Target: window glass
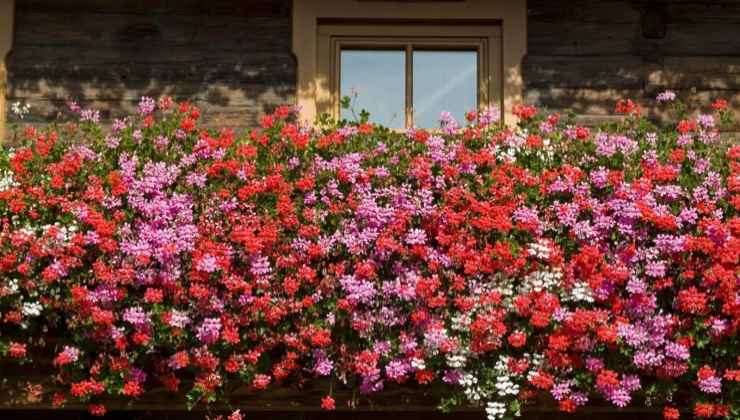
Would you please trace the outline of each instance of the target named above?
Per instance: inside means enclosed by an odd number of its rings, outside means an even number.
[[[348,96],[352,98],[352,110],[341,109],[341,118],[354,119],[363,108],[369,112],[371,121],[392,128],[402,128],[405,124],[405,51],[373,50],[342,50],[340,58],[340,97]]]
[[[414,123],[417,127],[426,128],[434,128],[439,127],[439,116],[442,111],[449,111],[459,123],[463,124],[465,112],[477,108],[478,77],[477,52],[473,51],[413,51],[413,97]]]

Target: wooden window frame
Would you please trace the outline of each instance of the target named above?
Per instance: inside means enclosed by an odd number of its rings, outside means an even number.
[[[466,0],[444,1],[416,0],[412,1],[390,0],[375,1],[365,0],[295,0],[293,4],[293,19],[292,42],[297,64],[297,80],[296,103],[302,109],[301,114],[304,119],[312,120],[322,112],[328,112],[327,105],[332,103],[331,83],[325,70],[320,69],[319,40],[319,26],[335,24],[348,24],[374,26],[380,24],[396,24],[400,26],[415,26],[428,25],[426,35],[441,35],[430,33],[430,27],[448,27],[452,30],[470,29],[490,23],[499,28],[501,43],[500,66],[497,67],[500,93],[492,92],[490,104],[501,107],[504,123],[512,124],[516,121],[511,112],[513,105],[522,102],[523,81],[522,74],[522,61],[526,53],[527,15],[526,0]],[[385,35],[376,32],[375,36]]]
[[[501,29],[497,22],[458,22],[442,24],[431,24],[427,22],[384,22],[371,24],[365,23],[320,23],[318,27],[318,76],[328,81],[328,95],[316,101],[319,112],[325,112],[337,118],[340,114],[341,51],[347,49],[386,50],[404,51],[406,60],[405,73],[405,111],[404,126],[408,128],[414,126],[413,103],[413,51],[475,51],[477,55],[477,104],[480,109],[493,105],[500,105],[502,95],[501,58]]]
[[[15,0],[0,0],[0,146],[5,141],[6,137],[6,128],[5,130],[7,109],[6,105],[7,87],[7,73],[6,60],[13,46],[13,35],[15,12]]]

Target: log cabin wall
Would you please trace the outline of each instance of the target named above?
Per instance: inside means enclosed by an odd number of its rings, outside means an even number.
[[[528,0],[528,55],[524,64],[526,101],[553,109],[573,108],[586,121],[595,122],[604,120],[604,115],[612,111],[616,98],[632,98],[644,104],[654,104],[654,95],[669,88],[706,108],[715,97],[723,97],[728,100],[737,120],[740,115],[740,1],[715,0],[609,1],[579,0]],[[653,116],[661,117],[652,109]]]
[[[248,127],[256,125],[259,115],[282,103],[293,102],[295,87],[295,62],[291,49],[291,0],[250,0],[246,1],[204,0],[17,0],[14,47],[8,60],[8,102],[25,101],[32,106],[31,116],[52,119],[60,108],[71,98],[114,115],[133,110],[142,94],[156,98],[167,93],[178,99],[189,99],[202,108],[204,118],[210,125]]]
[[[295,101],[296,65],[291,50],[291,0],[123,0],[17,0],[14,48],[8,60],[8,102],[23,101],[31,104],[33,119],[52,120],[60,106],[72,97],[113,115],[133,109],[139,96],[170,94],[179,99],[190,99],[201,107],[210,126],[254,127],[260,115],[278,104]],[[571,107],[587,122],[602,121],[618,97],[630,97],[648,105],[657,93],[670,87],[704,105],[717,96],[725,97],[740,118],[740,0],[561,0],[528,0],[528,55],[524,63],[525,101],[555,110]]]
[[[295,100],[296,68],[291,49],[291,0],[61,0],[16,0],[14,48],[8,60],[8,102],[23,101],[32,105],[31,118],[39,122],[52,119],[70,97],[114,115],[133,110],[141,94],[157,97],[164,94],[190,99],[202,108],[206,120],[213,126],[254,127],[260,115],[278,104]],[[662,1],[528,0],[528,54],[524,64],[526,101],[555,110],[571,107],[586,121],[600,121],[610,112],[617,97],[630,97],[647,104],[657,93],[670,87],[706,105],[713,97],[726,97],[737,115],[740,111],[740,1]]]

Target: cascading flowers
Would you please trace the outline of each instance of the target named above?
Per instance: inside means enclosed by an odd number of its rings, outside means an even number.
[[[567,413],[589,404],[662,406],[665,419],[676,419],[689,410],[697,417],[740,417],[740,283],[740,146],[720,134],[719,127],[728,121],[727,101],[717,100],[708,114],[688,115],[671,91],[657,98],[677,113],[677,124],[661,128],[647,121],[638,105],[628,100],[616,104],[622,120],[599,128],[580,127],[558,114],[542,115],[532,106],[516,106],[519,128],[502,128],[495,110],[468,113],[465,125],[443,114],[441,130],[412,129],[400,134],[368,123],[322,119],[314,125],[296,121],[294,109],[283,106],[261,119],[261,126],[244,134],[203,129],[197,107],[167,99],[142,98],[136,114],[102,126],[98,112],[71,104],[73,121],[43,128],[21,127],[17,147],[2,154],[0,169],[0,358],[4,365],[52,360],[53,376],[34,387],[34,401],[86,403],[93,414],[104,414],[107,399],[139,399],[155,386],[186,395],[189,405],[215,402],[237,387],[259,390],[326,377],[333,388],[350,387],[365,395],[408,383],[447,387],[441,407],[481,405],[491,419],[513,417],[527,404],[554,404]],[[317,404],[329,410],[344,404],[329,390]]]

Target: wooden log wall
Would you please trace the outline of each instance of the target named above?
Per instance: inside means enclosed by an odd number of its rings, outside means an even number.
[[[260,115],[277,105],[295,100],[296,66],[291,50],[291,0],[129,0],[123,1],[91,0],[17,0],[15,47],[9,59],[8,102],[23,101],[31,103],[35,119],[52,120],[60,106],[72,97],[113,115],[132,110],[141,94],[157,97],[164,94],[191,100],[203,108],[205,120],[212,126],[254,127]],[[726,97],[740,120],[740,0],[528,0],[528,55],[524,62],[525,101],[555,110],[572,108],[587,122],[600,122],[612,110],[615,99],[626,96],[648,105],[661,90],[671,89],[703,106],[716,97]]]
[[[645,105],[654,104],[654,95],[669,88],[698,105],[706,106],[716,97],[725,97],[735,112],[736,119],[740,119],[740,0],[661,0],[655,1],[595,0],[528,0],[528,55],[524,64],[526,101],[557,110],[572,107],[586,122],[603,121],[605,115],[612,111],[616,98],[631,98]],[[664,117],[655,109],[650,109],[655,117]]]
[[[70,99],[76,99],[85,105],[97,107],[112,115],[134,110],[141,94],[156,98],[167,93],[178,99],[188,99],[202,108],[204,119],[212,126],[254,127],[260,115],[283,103],[292,103],[295,89],[295,61],[291,51],[291,0],[252,0],[238,1],[216,0],[132,0],[120,1],[98,0],[17,0],[15,45],[8,62],[8,103],[23,101],[31,104],[33,117],[49,120]]]

